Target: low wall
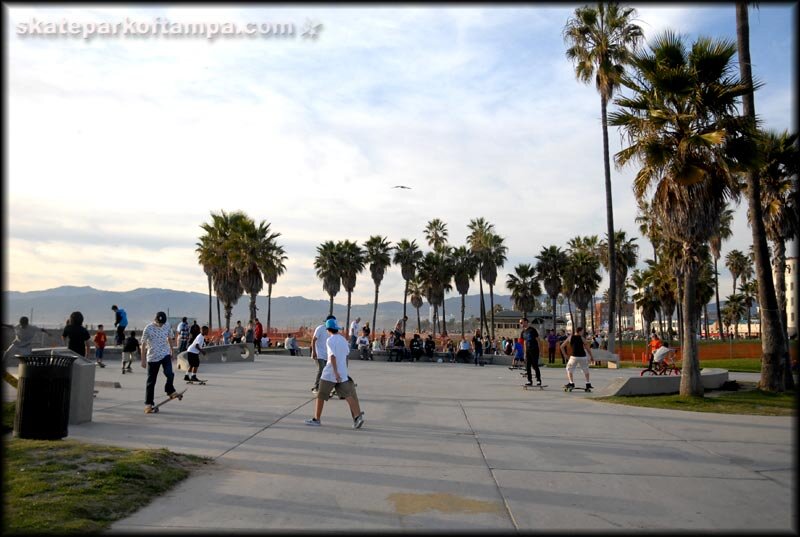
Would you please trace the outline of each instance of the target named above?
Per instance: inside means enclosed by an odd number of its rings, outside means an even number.
[[[208,346],[204,348],[205,354],[201,353],[199,356],[200,363],[254,362],[255,351],[253,343],[241,343],[237,344]],[[178,354],[177,359],[177,370],[188,370],[188,363],[187,352],[185,351]]]
[[[618,377],[596,394],[600,396],[658,395],[679,393],[681,376],[635,376],[626,378]],[[705,389],[718,389],[729,379],[728,371],[723,369],[705,368],[701,372],[701,379]]]

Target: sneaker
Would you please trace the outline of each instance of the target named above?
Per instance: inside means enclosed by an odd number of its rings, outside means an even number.
[[[363,416],[364,414],[362,411],[354,420],[353,429],[358,429],[362,427],[364,420]]]
[[[170,399],[174,399],[176,398],[180,400],[182,400],[183,395],[178,393],[179,392],[175,391],[171,393],[170,392],[169,397]]]
[[[124,367],[122,370],[122,374],[124,375],[126,371],[126,370]]]
[[[126,370],[127,372],[131,372],[133,371],[131,366],[129,366],[131,365],[127,366]]]
[[[541,380],[537,380],[536,384],[537,386],[541,386],[542,384]]]
[[[155,405],[146,405],[144,409],[144,413],[146,414],[153,413],[158,413],[159,409],[160,408],[153,406]]]
[[[592,387],[591,383],[587,383],[585,387],[585,391],[586,389],[587,391],[593,389],[593,385]]]
[[[533,383],[531,382],[527,382],[526,381],[525,386],[533,386]]]
[[[305,420],[304,424],[311,426],[320,426],[321,424],[321,422],[319,420],[312,418]]]
[[[195,375],[193,375],[190,380],[192,381],[199,382],[200,379]]]
[[[311,391],[314,395],[318,394],[319,391],[318,388],[313,388]]]
[[[187,373],[184,377],[184,381],[190,381],[191,379],[189,375]]]
[[[97,362],[97,365],[102,368],[105,368],[106,367],[104,363],[100,362]]]

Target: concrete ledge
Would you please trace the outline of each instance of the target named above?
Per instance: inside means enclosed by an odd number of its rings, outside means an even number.
[[[656,395],[665,394],[678,394],[680,389],[681,376],[634,376],[625,378],[619,377],[615,379],[600,392],[596,392],[598,396]],[[728,370],[705,368],[701,372],[701,378],[705,389],[717,389],[728,380]]]
[[[607,368],[618,368],[620,360],[619,355],[611,353],[610,351],[601,349],[591,349],[592,354],[595,362],[599,362],[601,366],[605,364]]]
[[[204,348],[205,354],[200,353],[199,358],[201,364],[206,363],[248,362],[254,362],[254,345],[251,343],[238,343],[240,344],[208,346]],[[188,363],[187,352],[185,351],[178,354],[177,359],[177,370],[188,370]]]

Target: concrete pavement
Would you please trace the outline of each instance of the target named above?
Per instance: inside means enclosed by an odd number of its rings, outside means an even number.
[[[214,532],[323,530],[622,531],[639,530],[796,531],[796,418],[695,413],[612,405],[590,400],[593,394],[563,392],[564,368],[542,368],[545,391],[523,391],[520,375],[504,366],[350,361],[366,420],[363,429],[354,431],[346,403],[337,399],[326,403],[321,427],[307,427],[302,421],[312,414],[311,385],[316,368],[309,357],[261,356],[252,363],[203,364],[200,377],[210,380],[207,386],[190,386],[185,399],[164,405],[158,415],[143,415],[144,369],[122,376],[114,365],[97,371],[97,380],[121,382],[122,388],[101,388],[94,402],[93,422],[69,427],[69,439],[138,448],[160,448],[206,456],[215,460],[165,495],[112,527],[110,532]],[[638,374],[638,370],[592,370],[592,383],[598,390],[617,377]],[[756,375],[731,374],[731,378],[756,379]],[[162,396],[163,376],[157,386],[157,399]],[[183,386],[182,373],[175,376],[178,389]]]

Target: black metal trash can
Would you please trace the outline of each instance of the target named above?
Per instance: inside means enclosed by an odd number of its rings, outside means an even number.
[[[18,438],[51,440],[65,438],[68,434],[72,372],[72,365],[76,356],[52,354],[39,354],[19,357],[20,368],[17,391],[17,400],[13,435]]]

